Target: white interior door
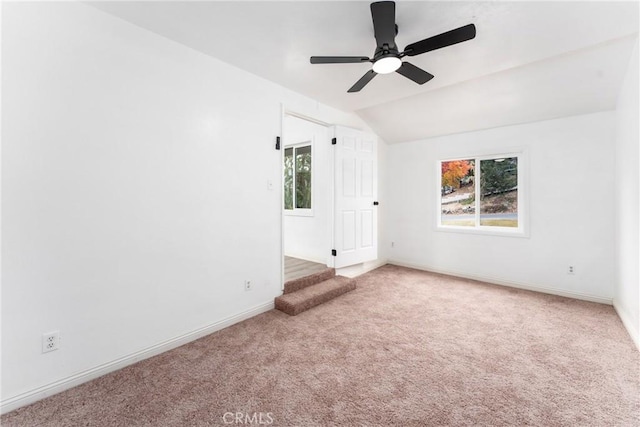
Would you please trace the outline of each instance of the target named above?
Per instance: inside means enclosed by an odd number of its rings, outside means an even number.
[[[341,127],[335,127],[336,144],[334,148],[335,162],[335,176],[334,209],[335,213],[334,228],[335,267],[340,268],[377,259],[377,207],[374,203],[377,197],[377,137],[353,129]]]

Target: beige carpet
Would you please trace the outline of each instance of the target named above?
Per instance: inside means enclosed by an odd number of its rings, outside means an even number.
[[[245,424],[295,426],[439,426],[443,425],[632,426],[639,425],[639,354],[610,306],[488,285],[388,265],[358,278],[357,290],[294,317],[274,310],[184,346],[1,417],[2,426],[182,426],[237,425],[234,414],[239,412]]]

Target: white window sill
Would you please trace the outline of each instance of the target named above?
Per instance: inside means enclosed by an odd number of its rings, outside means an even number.
[[[493,236],[506,237],[529,238],[529,234],[527,230],[504,227],[476,227],[454,226],[441,226],[439,225],[434,227],[434,230],[440,232],[447,232],[463,234],[492,235]]]
[[[292,209],[294,210],[285,209],[284,211],[284,215],[287,216],[314,217],[313,210],[311,209]]]

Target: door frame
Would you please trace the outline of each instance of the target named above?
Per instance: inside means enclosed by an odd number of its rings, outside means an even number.
[[[280,224],[281,236],[280,240],[281,268],[281,290],[284,290],[285,274],[284,255],[284,223],[285,219],[284,208],[284,178],[283,174],[284,162],[284,151],[286,134],[285,121],[286,117],[291,117],[303,120],[325,127],[327,130],[328,139],[325,143],[330,143],[330,139],[334,137],[334,124],[323,121],[308,115],[303,114],[288,108],[282,103],[281,110],[281,134],[280,153],[279,182],[281,198],[279,206],[280,212]],[[330,268],[334,266],[334,260],[330,253],[331,249],[334,245],[335,216],[334,212],[335,208],[335,177],[333,155],[329,157],[333,160],[327,163],[328,170],[330,194],[329,200],[327,208],[329,213],[329,223],[330,247],[326,248],[327,252],[327,264]]]

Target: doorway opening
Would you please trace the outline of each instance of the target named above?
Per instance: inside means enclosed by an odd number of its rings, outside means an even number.
[[[283,222],[283,249],[284,283],[290,280],[307,276],[323,270],[331,266],[331,248],[333,232],[333,214],[332,210],[333,190],[333,173],[329,126],[293,114],[285,113],[283,119],[283,203],[282,208]]]

